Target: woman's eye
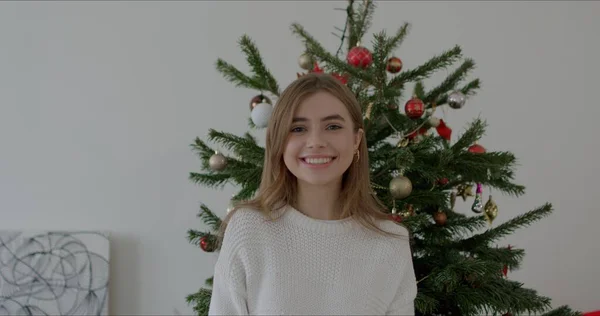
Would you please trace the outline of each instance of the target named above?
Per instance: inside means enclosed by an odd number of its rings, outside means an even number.
[[[341,126],[337,125],[329,125],[327,128],[331,130],[336,130],[341,128]]]
[[[299,132],[303,131],[303,128],[301,127],[294,127],[292,130],[292,132]]]

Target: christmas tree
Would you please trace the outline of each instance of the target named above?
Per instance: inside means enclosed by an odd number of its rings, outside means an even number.
[[[513,183],[516,158],[511,152],[489,151],[477,141],[485,134],[486,123],[480,118],[475,119],[460,136],[452,138],[452,130],[435,112],[444,105],[453,110],[460,109],[480,87],[480,79],[474,79],[461,84],[475,67],[474,60],[463,57],[461,47],[455,46],[413,69],[403,69],[402,60],[393,54],[408,34],[409,24],[405,23],[391,36],[382,31],[373,35],[371,49],[361,43],[370,26],[375,6],[371,1],[350,2],[345,9],[346,21],[344,28],[339,28],[340,45],[335,53],[328,51],[299,24],[292,24],[291,29],[303,42],[305,50],[299,57],[300,67],[309,72],[324,72],[336,77],[353,90],[363,109],[371,172],[371,184],[374,194],[389,207],[390,218],[409,229],[412,235],[413,260],[419,289],[415,303],[416,315],[462,315],[540,313],[547,315],[578,315],[565,305],[551,311],[551,300],[507,277],[507,271],[518,268],[525,250],[495,244],[499,239],[552,213],[552,205],[547,203],[503,223],[493,223],[499,210],[490,191],[517,196],[524,194],[524,186]],[[201,160],[203,172],[191,172],[190,178],[194,183],[217,189],[228,182],[240,187],[232,202],[251,198],[259,187],[263,164],[264,150],[249,132],[242,136],[210,129],[207,139],[231,151],[230,155],[216,151],[198,137],[191,146]],[[267,126],[271,111],[280,93],[279,85],[265,64],[256,45],[249,36],[245,35],[238,42],[253,73],[249,75],[219,58],[215,66],[225,78],[236,86],[254,89],[258,93],[250,102],[249,128],[259,130]],[[223,220],[207,206],[202,204],[199,216],[210,230],[189,229],[188,240],[208,252],[218,251],[217,234]],[[207,315],[211,294],[212,277],[200,290],[186,298],[198,315]],[[439,70],[458,64],[442,82],[431,88],[425,87],[423,81]],[[472,207],[467,210],[455,209],[455,200],[459,197],[465,201],[472,199]],[[405,92],[410,83],[413,87],[410,93]]]

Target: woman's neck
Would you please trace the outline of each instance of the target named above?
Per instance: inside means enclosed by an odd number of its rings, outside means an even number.
[[[321,220],[335,220],[339,219],[339,197],[341,189],[341,183],[334,185],[330,185],[316,186],[300,182],[298,182],[297,202],[296,209],[310,217]]]

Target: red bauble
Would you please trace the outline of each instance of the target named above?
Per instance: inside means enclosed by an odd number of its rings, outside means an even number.
[[[443,178],[441,179],[440,180],[439,178],[438,183],[443,186],[444,185],[448,184],[449,180],[448,178]]]
[[[391,220],[395,221],[397,223],[401,223],[403,219],[401,215],[397,214],[392,214],[389,216]]]
[[[401,71],[403,64],[400,58],[396,57],[392,57],[388,59],[386,67],[386,70],[391,73],[397,73]]]
[[[486,149],[482,146],[478,144],[471,145],[468,149],[469,152],[478,154],[485,153],[486,151]]]
[[[423,115],[424,111],[424,103],[419,99],[416,96],[406,102],[405,107],[405,112],[408,117],[412,119],[416,119],[421,117]]]
[[[213,252],[214,250],[214,248],[212,244],[208,239],[209,238],[205,236],[200,239],[200,246],[204,251],[209,252]]]
[[[372,55],[370,51],[366,48],[361,46],[354,46],[349,52],[347,56],[347,62],[351,65],[355,67],[363,68],[367,68],[372,62]]]

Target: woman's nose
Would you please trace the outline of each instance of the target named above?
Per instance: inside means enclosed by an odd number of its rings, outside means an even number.
[[[311,132],[308,137],[307,144],[308,148],[319,147],[325,147],[326,143],[320,132]]]

